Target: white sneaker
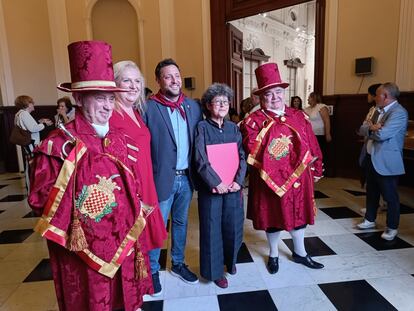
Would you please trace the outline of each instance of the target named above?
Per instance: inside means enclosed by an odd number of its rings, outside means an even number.
[[[393,240],[397,235],[398,234],[398,230],[396,229],[385,228],[387,229],[382,233],[381,238],[389,241]]]
[[[367,229],[375,228],[376,227],[376,223],[375,222],[371,222],[367,220],[364,217],[364,221],[358,224],[357,223],[357,228],[362,230]]]

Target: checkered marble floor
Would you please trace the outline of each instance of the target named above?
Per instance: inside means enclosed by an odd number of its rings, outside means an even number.
[[[212,283],[202,280],[196,285],[187,285],[169,273],[170,259],[166,249],[162,251],[161,259],[163,267],[160,277],[163,288],[162,296],[156,298],[146,297],[143,309],[147,311],[160,310],[222,310],[373,310],[414,310],[414,192],[407,188],[400,188],[402,207],[401,223],[398,237],[390,243],[379,238],[385,223],[385,212],[379,212],[377,229],[362,232],[354,227],[360,221],[365,200],[365,192],[359,186],[359,181],[336,178],[331,179],[325,178],[317,184],[316,198],[319,209],[315,225],[307,227],[305,241],[308,252],[326,266],[323,270],[312,270],[291,261],[292,242],[288,233],[283,232],[280,244],[280,268],[277,274],[271,275],[266,271],[267,245],[264,233],[253,229],[250,221],[246,219],[244,227],[244,242],[238,257],[237,274],[228,276],[229,284],[228,289],[220,289]],[[24,310],[41,311],[58,309],[54,291],[46,244],[32,229],[37,220],[31,212],[26,201],[23,176],[16,174],[3,174],[0,178],[0,310]],[[190,215],[186,259],[191,269],[198,273],[199,267],[197,199],[193,199]],[[171,243],[167,240],[166,247]]]

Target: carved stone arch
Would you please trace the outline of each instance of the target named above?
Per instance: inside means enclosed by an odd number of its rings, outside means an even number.
[[[143,30],[144,25],[140,5],[140,0],[127,0],[131,5],[134,9],[137,17],[138,25],[138,40],[140,48],[138,52],[140,57],[140,64],[138,64],[144,76],[146,72],[145,67],[144,39]],[[85,23],[87,28],[87,40],[93,40],[92,26],[92,22],[91,18],[93,9],[95,5],[99,0],[87,0],[86,9]]]

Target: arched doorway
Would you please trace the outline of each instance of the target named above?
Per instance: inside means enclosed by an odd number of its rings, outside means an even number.
[[[247,0],[243,1],[229,0],[211,0],[210,4],[211,20],[212,71],[213,81],[227,83],[233,88],[236,94],[235,99],[240,99],[243,95],[241,84],[243,71],[241,61],[242,43],[234,30],[229,23],[230,21],[241,18],[250,16],[264,12],[275,10],[303,3],[310,0],[282,0],[278,1],[270,0]],[[322,95],[323,91],[323,67],[324,45],[325,5],[325,0],[316,0],[315,35],[315,59],[314,82],[314,90]]]
[[[140,66],[143,61],[140,56],[140,49],[138,19],[136,10],[128,0],[98,0],[93,5],[90,16],[92,36],[93,40],[101,40],[110,43],[112,46],[113,61],[114,63],[121,60],[132,60]]]

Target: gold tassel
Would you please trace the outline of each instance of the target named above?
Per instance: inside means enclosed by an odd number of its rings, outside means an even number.
[[[136,279],[140,280],[144,279],[148,277],[148,274],[143,253],[139,250],[139,244],[137,241],[135,256],[135,269]]]
[[[88,248],[88,244],[86,240],[84,232],[82,228],[81,223],[77,216],[75,214],[74,217],[73,221],[71,225],[71,233],[68,240],[68,246],[67,248],[71,251],[81,251]]]
[[[80,221],[78,215],[76,208],[76,201],[75,196],[76,186],[77,164],[78,160],[77,159],[78,155],[76,151],[79,141],[74,139],[75,157],[75,166],[73,178],[72,200],[73,206],[72,205],[73,210],[72,214],[73,218],[71,225],[71,232],[67,244],[67,248],[71,251],[81,251],[88,248],[88,244]]]
[[[316,217],[318,213],[318,209],[315,201],[313,198],[313,205],[314,217]]]

